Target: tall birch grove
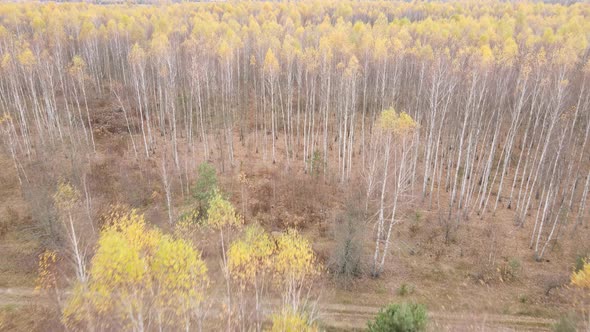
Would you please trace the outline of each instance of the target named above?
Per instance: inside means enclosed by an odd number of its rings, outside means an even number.
[[[590,180],[590,5],[583,3],[567,5],[520,2],[478,1],[408,3],[404,2],[308,1],[300,2],[175,3],[140,6],[75,3],[4,3],[0,5],[0,139],[21,183],[32,181],[28,165],[61,152],[76,161],[96,157],[102,130],[100,114],[94,109],[97,99],[111,100],[110,113],[124,117],[129,157],[141,165],[156,164],[158,176],[151,181],[165,189],[166,219],[172,225],[178,212],[173,209],[174,195],[187,198],[195,175],[197,157],[215,162],[222,173],[237,169],[244,154],[283,169],[304,172],[320,181],[336,180],[344,189],[361,179],[369,224],[365,230],[374,241],[373,275],[380,275],[390,243],[391,228],[399,221],[399,206],[409,201],[439,213],[449,235],[468,221],[480,220],[504,210],[513,211],[515,226],[532,225],[528,243],[536,259],[541,260],[560,237],[588,223]],[[400,133],[380,123],[388,111],[407,120],[411,128]],[[85,278],[73,226],[69,235],[78,261],[78,278]]]
[[[310,331],[364,328],[355,325],[387,301],[396,301],[367,326],[371,331],[392,322],[444,330],[464,330],[476,326],[494,331],[529,325],[548,330],[562,314],[571,312],[588,321],[590,240],[590,2],[573,0],[519,1],[487,0],[384,1],[332,0],[264,1],[93,0],[89,1],[0,1],[0,330],[165,331]]]

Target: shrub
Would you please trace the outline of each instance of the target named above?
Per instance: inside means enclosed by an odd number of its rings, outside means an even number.
[[[585,261],[583,267],[583,268],[578,271],[573,273],[571,277],[571,283],[578,287],[590,289],[590,261]]]
[[[385,308],[380,310],[374,321],[370,321],[368,324],[368,331],[373,332],[410,332],[425,331],[427,320],[427,315],[425,307],[419,304],[411,304],[403,303],[401,304],[391,304]]]
[[[420,229],[420,224],[422,219],[422,215],[420,211],[416,210],[414,214],[411,215],[411,222],[409,227],[410,235],[412,235],[413,236],[417,234]]]
[[[400,296],[404,296],[408,295],[413,294],[415,290],[415,286],[411,284],[402,283],[398,289],[397,290],[397,294]]]
[[[316,178],[320,175],[324,168],[326,163],[325,162],[320,152],[321,151],[315,150],[313,153],[312,157],[309,162],[310,174],[312,177]]]
[[[420,210],[416,210],[413,216],[414,221],[416,222],[420,222],[422,219],[422,214]]]
[[[508,262],[501,267],[501,276],[504,281],[511,281],[515,280],[519,277],[521,266],[521,264],[519,260],[515,258],[511,258]]]
[[[177,219],[176,223],[183,223],[183,224],[188,226],[189,225],[202,226],[206,223],[206,219],[205,218],[201,218],[201,213],[199,209],[190,207],[188,209],[182,212],[181,213]]]
[[[362,225],[362,212],[354,208],[350,208],[338,217],[337,216],[335,227],[336,244],[332,255],[330,267],[334,276],[345,282],[349,282],[354,278],[360,276],[362,272],[361,262],[362,246],[362,231],[360,228]]]
[[[583,269],[586,261],[590,259],[590,254],[578,254],[576,257],[575,265],[574,270],[576,272],[578,272]]]
[[[208,210],[209,202],[213,196],[217,188],[217,183],[216,170],[210,163],[204,162],[199,165],[198,170],[199,175],[197,180],[195,184],[191,189],[191,193],[197,204],[200,212],[204,213]]]
[[[551,331],[558,332],[576,332],[577,330],[577,324],[574,316],[570,314],[559,317],[561,318],[554,324]]]
[[[315,324],[309,324],[307,317],[303,314],[296,313],[289,311],[285,311],[280,314],[276,314],[272,315],[272,325],[270,331],[273,332],[315,332],[320,331]]]

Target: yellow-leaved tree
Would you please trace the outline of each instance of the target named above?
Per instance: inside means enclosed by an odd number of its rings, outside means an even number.
[[[76,274],[78,281],[83,283],[87,281],[86,260],[85,251],[82,249],[80,231],[77,230],[78,226],[74,219],[74,209],[80,200],[80,192],[68,182],[63,181],[58,184],[58,187],[53,197],[55,205],[57,209],[67,234],[70,246],[70,255],[75,266]]]
[[[369,198],[373,195],[378,195],[378,204],[375,246],[372,268],[372,276],[377,277],[382,273],[390,244],[392,227],[397,223],[396,214],[399,200],[410,188],[412,172],[410,153],[416,146],[415,141],[415,134],[418,128],[416,121],[408,114],[404,112],[398,113],[392,107],[381,112],[373,140],[370,167],[367,173],[367,207]],[[386,210],[388,203],[392,206],[389,215]]]
[[[283,301],[284,309],[294,312],[300,312],[307,299],[304,295],[309,293],[305,292],[311,288],[313,279],[320,274],[321,269],[310,243],[295,229],[290,229],[276,238],[276,253],[273,260],[273,268],[275,275],[275,279],[278,283],[283,297]]]
[[[227,266],[226,249],[225,251],[226,246],[224,236],[224,230],[227,230],[233,227],[240,227],[243,223],[243,219],[235,210],[235,209],[229,201],[225,199],[219,191],[215,191],[210,200],[209,207],[207,214],[208,216],[207,223],[209,227],[220,232],[220,236],[222,255],[225,267]]]
[[[254,311],[256,331],[261,331],[261,324],[265,319],[261,305],[270,288],[275,292],[282,295],[282,307],[272,315],[272,331],[316,331],[317,327],[313,323],[314,309],[310,302],[310,291],[316,278],[320,273],[322,269],[311,246],[310,242],[294,229],[290,229],[276,237],[271,236],[259,225],[254,224],[247,227],[239,238],[232,242],[228,250],[228,272],[231,278],[237,282],[239,298],[238,318],[241,330],[254,329],[248,325],[248,318]],[[248,299],[253,299],[255,305],[253,309],[249,309]]]
[[[235,210],[231,203],[223,197],[221,193],[216,189],[209,202],[209,207],[207,213],[207,222],[208,226],[217,231],[219,231],[220,237],[222,268],[226,281],[227,301],[225,309],[227,310],[227,330],[232,330],[232,307],[230,283],[230,278],[228,266],[228,262],[226,248],[227,247],[224,233],[226,234],[233,228],[240,227],[243,223],[243,219]]]
[[[148,322],[155,324],[161,329],[190,329],[190,325],[204,299],[204,293],[208,283],[207,268],[199,252],[183,240],[173,238],[147,226],[144,217],[132,209],[129,213],[113,213],[114,218],[108,220],[100,235],[87,282],[77,284],[64,309],[62,319],[67,328],[75,330],[86,330],[103,329],[144,331]]]
[[[86,90],[85,86],[87,78],[87,65],[83,58],[78,55],[74,55],[68,69],[68,71],[71,77],[73,82],[78,83],[72,85],[76,99],[79,99],[78,92],[78,87],[75,86],[78,85],[82,93],[85,108],[86,112],[86,118],[88,125],[88,130],[85,130],[87,140],[89,134],[94,152],[96,149],[91,119],[88,104]],[[78,111],[81,120],[82,120],[81,109],[79,103],[77,103]]]
[[[272,266],[272,256],[275,252],[276,246],[271,237],[258,225],[254,224],[246,228],[242,236],[231,244],[228,251],[228,267],[231,278],[237,281],[239,288],[239,302],[240,300],[239,315],[240,321],[243,328],[248,315],[246,299],[252,298],[251,292],[253,292],[255,322],[257,331],[261,329],[262,315],[261,300],[267,290],[266,285],[266,279]]]

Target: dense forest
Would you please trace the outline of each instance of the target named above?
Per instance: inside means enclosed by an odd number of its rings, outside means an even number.
[[[441,235],[436,246],[452,246],[470,224],[484,224],[494,240],[484,254],[491,263],[497,237],[507,228],[524,236],[517,239],[535,265],[562,258],[559,247],[588,250],[590,168],[590,5],[487,1],[427,2],[302,1],[282,3],[262,2],[194,3],[150,5],[67,3],[3,3],[0,7],[0,135],[3,156],[9,161],[40,247],[38,286],[56,297],[60,328],[94,330],[213,329],[212,315],[225,330],[261,330],[268,324],[275,331],[317,329],[315,300],[318,283],[338,277],[383,279],[396,274],[391,258],[401,225],[425,212]],[[312,221],[307,214],[274,217],[272,208],[277,192],[303,192],[295,187],[310,189],[295,199],[286,207],[318,204]],[[337,254],[323,255],[305,234],[337,219],[345,233],[329,244]],[[267,195],[254,199],[260,166],[283,175],[271,178]],[[264,305],[280,298],[281,312],[266,316]],[[218,314],[205,309],[204,303],[224,303]],[[584,288],[584,263],[573,281]]]

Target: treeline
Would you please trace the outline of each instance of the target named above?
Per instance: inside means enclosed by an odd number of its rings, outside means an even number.
[[[539,258],[567,221],[577,226],[584,222],[590,179],[588,136],[590,129],[590,69],[588,42],[590,38],[590,6],[581,3],[568,6],[536,3],[507,3],[496,1],[439,3],[312,1],[288,3],[249,2],[147,6],[102,6],[86,4],[1,4],[0,9],[0,109],[3,114],[2,137],[23,182],[27,176],[21,162],[50,146],[74,146],[97,149],[90,99],[99,96],[115,99],[124,115],[134,156],[139,160],[152,158],[158,148],[169,151],[172,167],[180,174],[193,172],[194,164],[186,162],[200,152],[209,157],[218,152],[220,160],[235,166],[235,144],[248,144],[262,159],[304,169],[310,173],[336,177],[342,184],[361,176],[368,182],[367,205],[395,205],[403,187],[444,213],[450,229],[470,215],[488,213],[502,207],[516,210],[517,223],[533,222],[531,245]],[[404,167],[396,172],[395,189],[387,190],[387,172],[375,170],[396,164],[376,162],[376,155],[383,156],[374,128],[382,111],[392,107],[409,115],[417,124],[416,129],[393,144],[407,144],[403,152]]]

